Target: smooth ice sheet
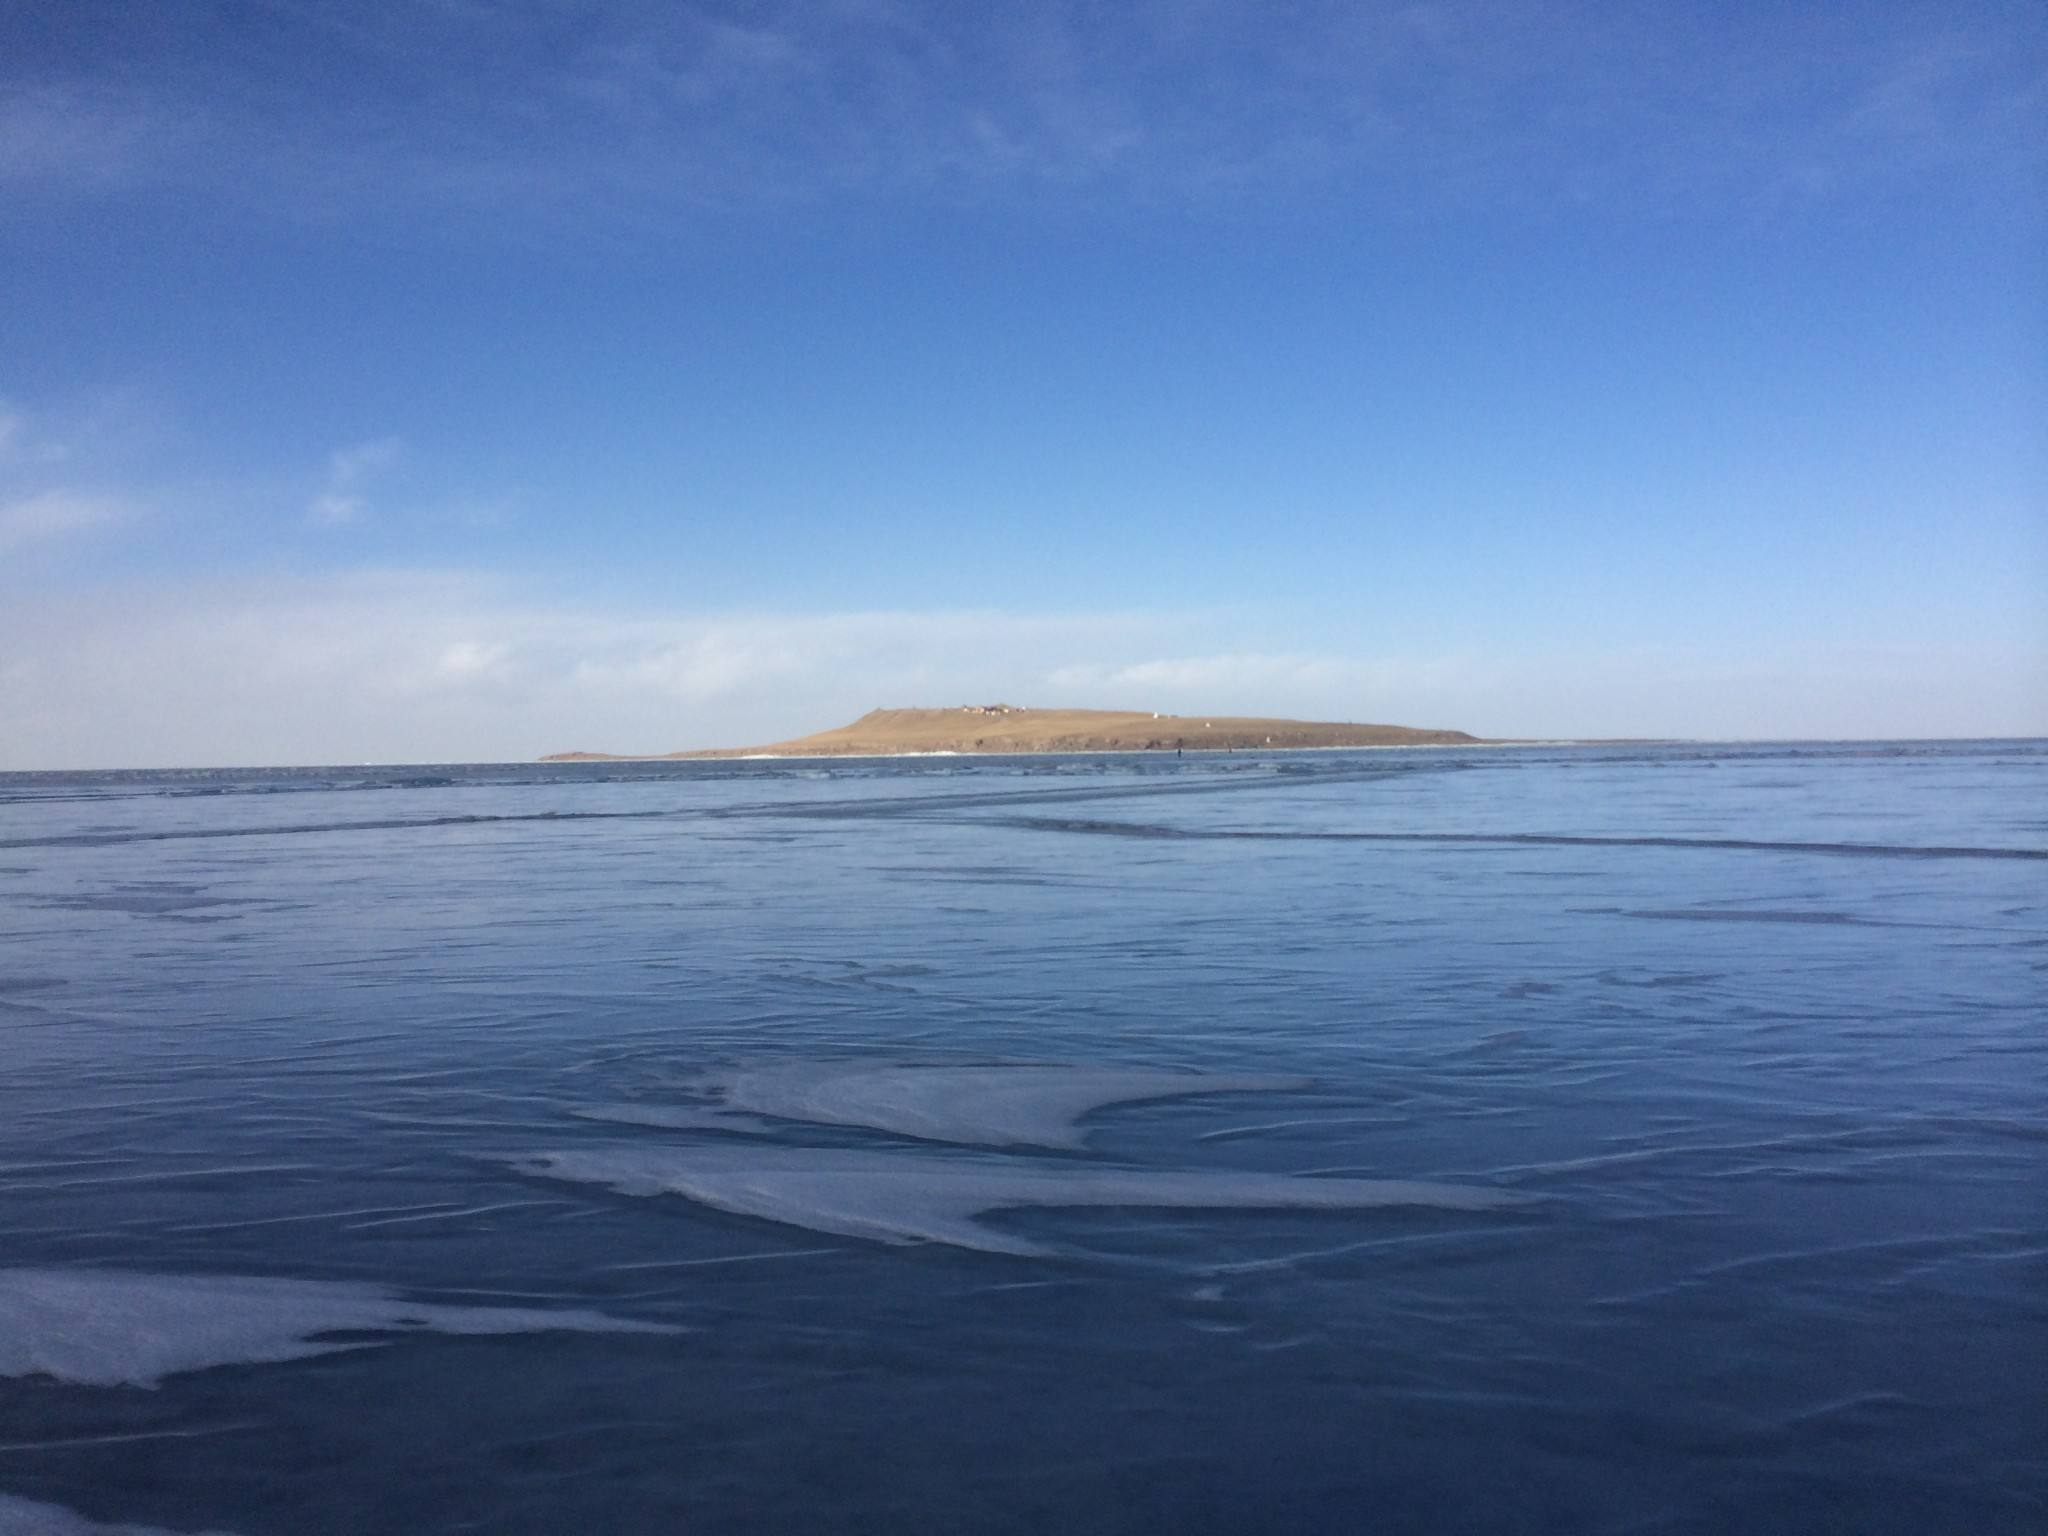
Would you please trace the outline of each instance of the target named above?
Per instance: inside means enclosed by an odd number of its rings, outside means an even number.
[[[1086,1144],[1079,1120],[1091,1112],[1114,1104],[1216,1093],[1284,1091],[1308,1086],[1308,1079],[1266,1074],[1213,1074],[1146,1068],[1045,1065],[881,1065],[843,1061],[782,1063],[742,1069],[703,1081],[731,1109],[780,1119],[872,1128],[918,1139],[987,1146],[1025,1145],[1072,1150]]]
[[[787,1148],[657,1148],[615,1147],[538,1154],[513,1164],[522,1171],[551,1178],[604,1185],[620,1193],[639,1196],[673,1194],[727,1211],[829,1233],[897,1244],[926,1241],[998,1253],[1041,1255],[1051,1250],[974,1220],[991,1211],[1031,1207],[1352,1209],[1411,1205],[1473,1212],[1523,1203],[1519,1197],[1486,1188],[1426,1183],[1227,1172],[1175,1172],[961,1159],[904,1153],[882,1155]]]
[[[280,1362],[361,1346],[358,1342],[317,1341],[316,1336],[339,1331],[429,1331],[452,1334],[492,1334],[559,1330],[601,1332],[675,1332],[670,1326],[619,1319],[592,1311],[461,1306],[410,1302],[376,1285],[251,1277],[186,1275],[102,1270],[0,1269],[0,1376],[44,1375],[80,1385],[157,1387],[165,1376],[219,1365]]]

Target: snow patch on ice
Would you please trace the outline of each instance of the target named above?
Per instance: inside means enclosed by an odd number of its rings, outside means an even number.
[[[0,1493],[0,1536],[174,1536],[178,1534],[160,1528],[130,1524],[107,1524],[91,1520],[67,1508]],[[227,1536],[223,1532],[193,1533],[197,1536]]]
[[[106,1270],[0,1269],[0,1376],[43,1375],[82,1385],[155,1387],[168,1375],[222,1365],[280,1362],[365,1346],[359,1341],[320,1340],[318,1336],[339,1331],[430,1331],[449,1334],[489,1334],[552,1331],[673,1333],[674,1327],[615,1318],[595,1311],[466,1306],[410,1302],[376,1285],[238,1276],[185,1275]]]
[[[1040,1256],[1050,1249],[981,1224],[974,1218],[992,1211],[1031,1207],[1352,1209],[1410,1205],[1472,1212],[1523,1204],[1525,1197],[1480,1187],[1415,1182],[1309,1177],[1241,1172],[1172,1172],[896,1153],[879,1155],[796,1148],[669,1148],[611,1147],[538,1154],[513,1163],[521,1171],[551,1178],[602,1185],[629,1196],[677,1195],[715,1208],[822,1232],[889,1243],[935,1242],[990,1252]]]

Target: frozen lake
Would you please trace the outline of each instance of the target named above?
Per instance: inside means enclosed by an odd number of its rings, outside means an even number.
[[[243,1536],[441,1532],[2039,1531],[2048,1525],[2048,743],[1604,748],[0,775],[0,1531],[91,1532],[99,1521]]]

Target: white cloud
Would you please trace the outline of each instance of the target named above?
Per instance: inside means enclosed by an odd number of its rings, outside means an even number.
[[[1240,651],[1145,659],[1109,664],[1085,664],[1055,669],[1046,679],[1049,690],[1063,700],[1198,712],[1269,714],[1464,728],[1464,720],[1445,716],[1453,701],[1467,702],[1486,669],[1463,654],[1373,657],[1299,652]]]
[[[402,440],[396,437],[384,437],[339,449],[330,455],[330,482],[339,486],[353,485],[390,468],[398,462],[403,450]]]
[[[1362,664],[1319,655],[1253,652],[1152,659],[1110,666],[1086,665],[1057,669],[1047,680],[1055,688],[1095,691],[1113,689],[1179,696],[1201,694],[1213,702],[1217,695],[1240,695],[1251,689],[1268,693],[1277,688],[1293,693],[1304,689],[1324,690],[1362,683],[1366,669]]]
[[[444,648],[436,665],[437,676],[459,682],[490,676],[501,671],[511,653],[511,648],[503,644],[471,640],[459,640]]]
[[[579,661],[573,675],[577,686],[610,695],[638,695],[688,703],[716,700],[744,688],[769,686],[801,674],[809,662],[800,636],[770,634],[741,625],[706,629],[678,638],[649,633],[636,640],[625,636],[608,637],[598,642],[599,655]]]
[[[0,504],[0,554],[33,545],[53,542],[116,523],[128,515],[127,504],[115,498],[55,489]]]

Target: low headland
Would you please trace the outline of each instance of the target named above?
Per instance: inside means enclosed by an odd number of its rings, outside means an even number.
[[[1282,718],[1176,715],[1139,711],[1034,708],[996,704],[945,708],[876,709],[847,725],[768,745],[638,754],[580,751],[551,754],[540,761],[556,762],[935,754],[1056,753],[1197,750],[1273,750],[1319,748],[1476,745],[1483,740],[1461,731],[1377,724],[1301,721]]]

